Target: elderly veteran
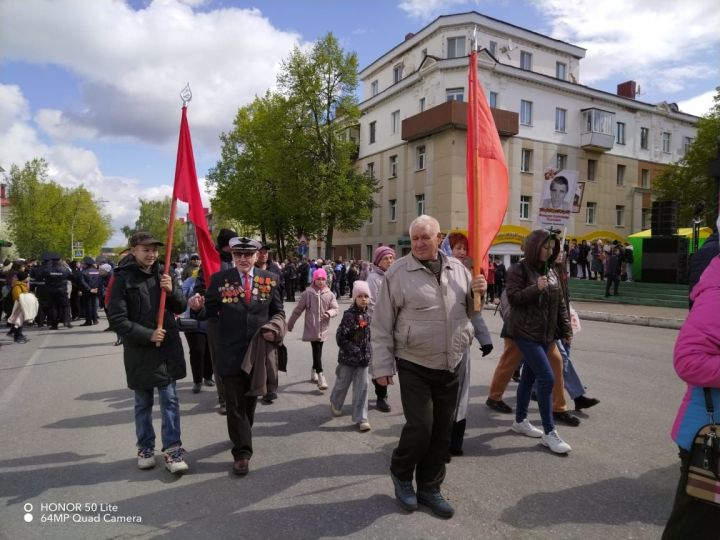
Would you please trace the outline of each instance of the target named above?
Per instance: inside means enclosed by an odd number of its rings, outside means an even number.
[[[228,241],[235,267],[212,274],[205,296],[195,295],[190,300],[191,309],[199,312],[198,317],[216,321],[218,334],[216,367],[224,383],[228,432],[233,445],[232,452],[234,462],[232,469],[236,475],[246,475],[249,470],[249,461],[253,453],[251,432],[257,400],[256,392],[251,392],[251,375],[243,370],[243,360],[254,335],[275,316],[284,320],[283,302],[276,275],[254,266],[262,243],[246,237],[236,237]],[[262,335],[267,341],[279,341],[273,331],[263,330]]]
[[[386,272],[376,302],[371,329],[373,349],[371,371],[373,379],[382,385],[392,385],[397,366],[401,397],[406,423],[402,430],[397,448],[393,451],[390,470],[396,496],[402,508],[413,512],[419,503],[428,506],[438,517],[451,518],[455,511],[439,491],[445,476],[445,467],[458,391],[458,376],[457,367],[473,336],[473,327],[469,319],[475,314],[473,295],[484,295],[488,285],[482,276],[473,279],[461,261],[448,257],[439,250],[441,235],[438,220],[423,214],[410,224],[411,254],[397,260]],[[413,475],[417,483],[417,494],[413,486]]]

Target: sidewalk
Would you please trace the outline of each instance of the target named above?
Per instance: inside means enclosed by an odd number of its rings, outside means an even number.
[[[605,302],[572,301],[572,306],[576,309],[581,320],[587,320],[663,328],[674,329],[680,329],[688,313],[688,309],[670,308],[653,306],[620,304]],[[496,307],[492,305],[485,305],[485,310],[495,311]]]

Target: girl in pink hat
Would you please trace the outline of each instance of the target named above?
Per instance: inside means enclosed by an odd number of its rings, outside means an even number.
[[[312,275],[312,285],[303,292],[288,322],[288,332],[292,331],[295,323],[301,314],[305,312],[304,330],[302,340],[311,342],[313,362],[311,373],[311,381],[318,384],[318,389],[323,390],[327,389],[328,385],[323,373],[322,358],[322,348],[329,335],[329,320],[338,315],[338,304],[335,296],[327,285],[327,272],[319,267]]]

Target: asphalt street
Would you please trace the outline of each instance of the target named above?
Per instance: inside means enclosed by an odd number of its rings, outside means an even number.
[[[680,469],[669,431],[685,386],[672,371],[672,352],[677,330],[586,321],[574,344],[572,358],[591,396],[601,399],[599,406],[580,414],[580,427],[557,426],[561,435],[574,449],[567,457],[553,455],[536,441],[509,431],[513,416],[493,412],[484,405],[490,378],[501,351],[500,318],[484,311],[497,348],[485,359],[473,344],[471,398],[464,456],[453,458],[442,490],[458,511],[452,520],[441,520],[423,509],[408,515],[397,506],[388,474],[389,460],[403,423],[398,387],[390,389],[391,414],[370,409],[371,432],[359,433],[349,418],[349,403],[344,417],[332,418],[329,408],[329,390],[322,394],[309,380],[311,357],[309,344],[301,342],[302,324],[288,336],[289,372],[281,375],[279,398],[273,405],[258,404],[250,475],[241,479],[230,474],[231,458],[224,417],[217,414],[214,388],[191,394],[191,379],[179,381],[184,446],[189,452],[190,472],[178,478],[160,466],[144,472],[136,468],[132,392],[126,388],[120,347],[113,347],[114,334],[102,332],[106,324],[55,331],[29,330],[30,343],[16,346],[3,334],[0,347],[0,406],[3,428],[0,443],[0,539],[221,538],[317,538],[658,539],[670,510]],[[324,361],[330,385],[333,381],[338,349],[332,339],[325,344]],[[511,383],[505,401],[514,406],[516,385]],[[539,425],[537,407],[531,403],[530,419]],[[156,409],[156,432],[161,427]]]

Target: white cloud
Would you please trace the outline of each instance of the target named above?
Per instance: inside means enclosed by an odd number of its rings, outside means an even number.
[[[701,79],[717,79],[717,54],[720,43],[720,11],[714,3],[704,0],[691,0],[680,3],[673,0],[605,0],[601,2],[594,0],[533,0],[534,5],[548,23],[553,37],[587,48],[587,56],[581,63],[581,83],[592,85],[601,81],[635,79],[649,92],[676,92],[687,88]]]
[[[24,2],[0,2],[0,19],[8,22],[0,35],[0,54],[3,59],[41,64],[50,63],[67,69],[82,79],[82,104],[73,111],[64,111],[61,124],[53,124],[52,118],[42,117],[43,125],[54,136],[76,136],[75,125],[96,131],[99,136],[128,136],[155,143],[171,141],[176,137],[180,102],[179,93],[189,80],[194,96],[192,104],[194,133],[197,144],[217,148],[219,131],[230,130],[237,108],[275,84],[278,67],[294,45],[301,45],[298,34],[278,30],[256,9],[218,9],[210,11],[192,11],[201,2],[194,0],[165,0],[152,2],[144,9],[135,12],[123,2],[115,0],[95,0],[78,5],[77,0],[24,0]]]
[[[0,131],[7,129],[14,123],[19,120],[21,121],[27,119],[29,115],[29,103],[22,94],[21,90],[18,86],[12,85],[6,85],[0,84]]]
[[[714,98],[718,93],[718,89],[716,89],[688,99],[678,103],[679,109],[684,112],[698,116],[702,116],[708,113],[714,104]]]
[[[56,141],[68,141],[80,139],[90,139],[98,134],[95,129],[83,126],[75,123],[65,115],[62,111],[54,109],[40,109],[36,114],[34,119],[39,128]]]
[[[403,0],[398,7],[407,13],[410,17],[425,21],[442,14],[446,14],[453,11],[454,6],[467,3],[466,0]]]

